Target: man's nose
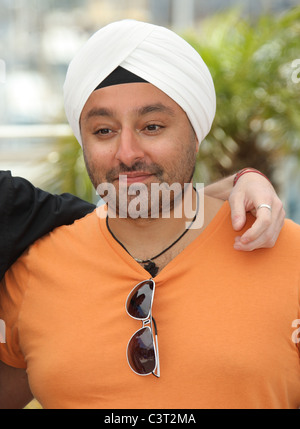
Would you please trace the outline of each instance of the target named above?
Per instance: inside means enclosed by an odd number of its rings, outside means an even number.
[[[130,167],[140,159],[144,158],[144,152],[141,145],[139,137],[134,130],[127,129],[123,129],[120,134],[119,138],[118,147],[116,154],[116,159],[124,164],[129,167]]]

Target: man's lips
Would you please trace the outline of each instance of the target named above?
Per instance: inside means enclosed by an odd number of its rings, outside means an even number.
[[[128,184],[129,183],[143,182],[153,175],[152,173],[144,172],[132,172],[128,173],[123,173],[114,180],[119,180],[119,182],[124,183],[126,180]]]

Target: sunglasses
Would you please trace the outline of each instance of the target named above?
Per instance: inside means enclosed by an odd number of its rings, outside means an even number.
[[[152,309],[155,287],[155,283],[153,279],[149,279],[141,282],[135,286],[128,296],[126,303],[126,310],[129,316],[135,319],[143,322],[143,327],[136,331],[130,339],[127,346],[127,360],[130,367],[136,374],[144,376],[152,374],[157,377],[160,377],[160,372],[157,335],[157,327],[154,319],[152,316]],[[154,336],[153,333],[153,326],[154,328]]]

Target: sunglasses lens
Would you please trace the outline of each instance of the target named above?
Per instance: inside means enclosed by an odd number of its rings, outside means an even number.
[[[154,371],[156,366],[156,362],[153,339],[152,333],[149,327],[144,327],[135,333],[130,340],[128,344],[127,352],[128,362],[133,371],[141,375],[146,375],[150,374]]]
[[[153,296],[154,288],[154,282],[151,280],[146,280],[135,287],[130,294],[127,299],[126,307],[128,314],[134,318],[142,320],[148,318],[150,314]]]

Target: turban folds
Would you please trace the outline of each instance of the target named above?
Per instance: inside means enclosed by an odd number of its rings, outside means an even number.
[[[201,57],[192,46],[179,36],[166,28],[134,20],[124,20],[110,24],[96,32],[79,51],[71,62],[69,66],[64,86],[64,100],[66,114],[71,127],[78,141],[82,145],[79,122],[82,110],[89,97],[98,85],[104,81],[119,65],[157,87],[177,103],[186,113],[194,129],[200,144],[209,132],[214,118],[216,107],[216,99],[213,81],[210,72]]]

